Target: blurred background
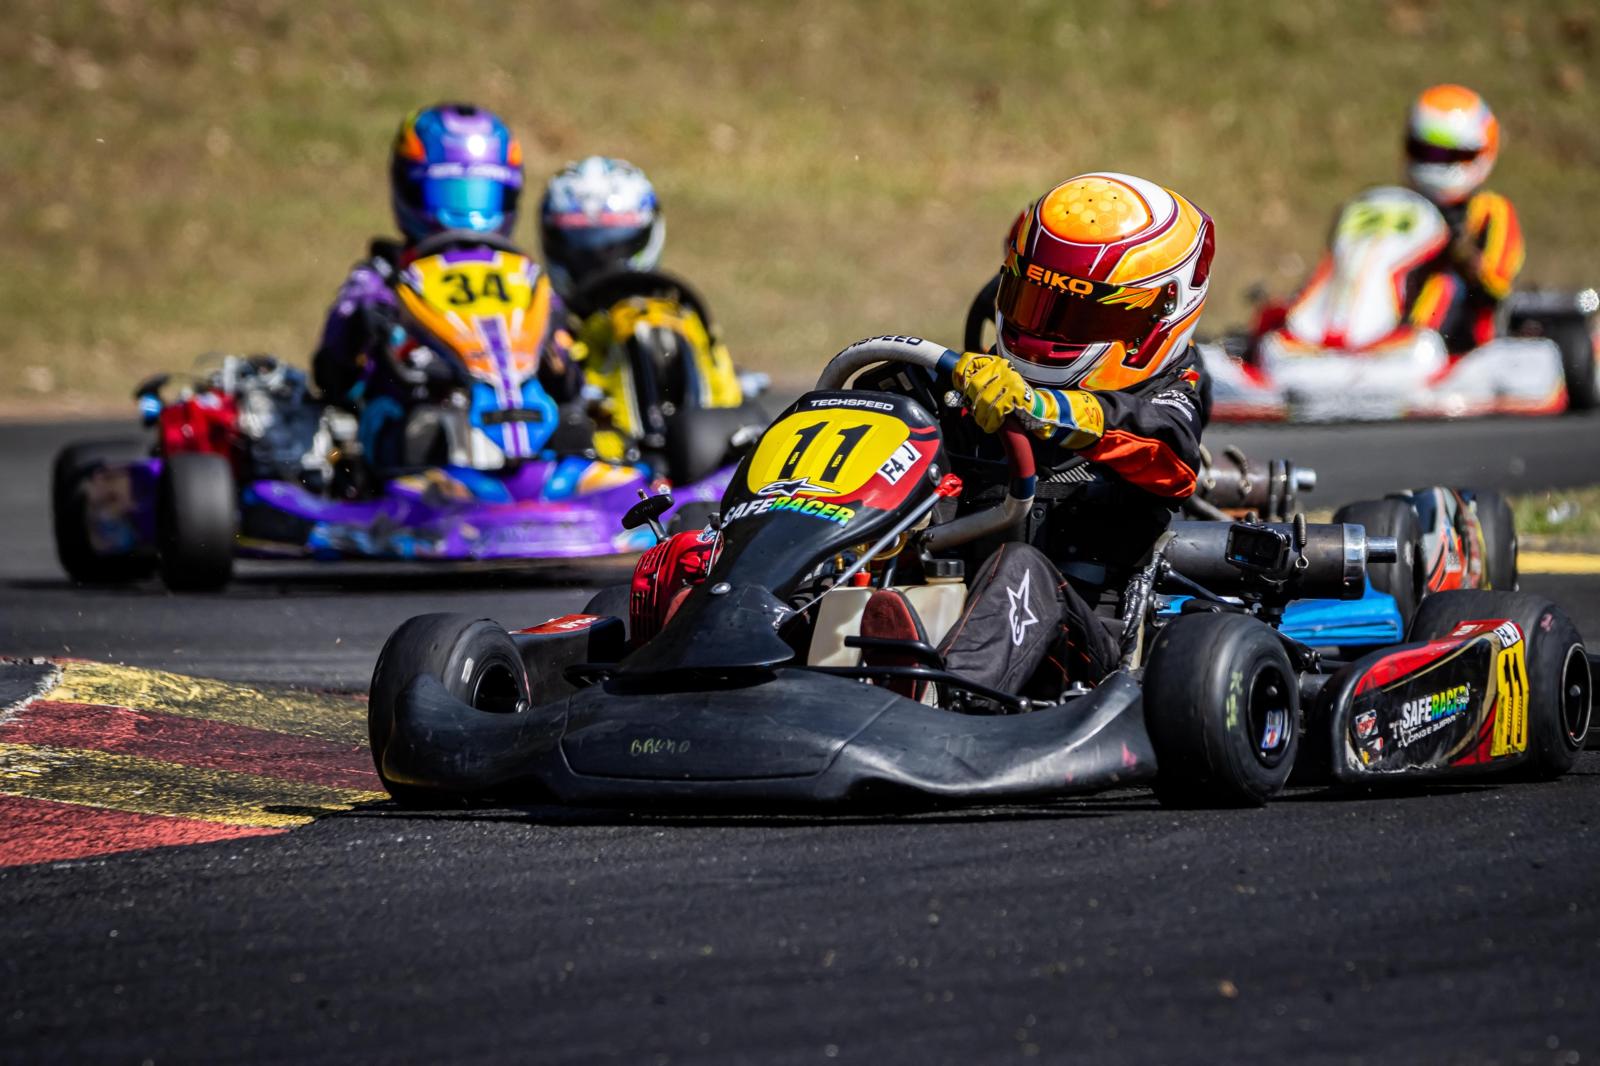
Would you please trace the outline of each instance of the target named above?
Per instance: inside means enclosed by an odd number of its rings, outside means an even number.
[[[1180,189],[1212,213],[1220,228],[1209,332],[1243,320],[1249,287],[1291,288],[1312,264],[1336,204],[1366,185],[1398,181],[1404,112],[1415,92],[1436,81],[1457,80],[1484,92],[1503,124],[1503,150],[1491,185],[1514,199],[1529,241],[1526,284],[1600,283],[1600,6],[1590,0],[1309,0],[1271,5],[1245,0],[939,2],[935,0],[668,2],[609,0],[431,5],[365,0],[313,5],[287,0],[11,0],[0,48],[0,322],[0,414],[117,409],[142,373],[186,366],[203,350],[268,351],[304,362],[335,289],[370,237],[391,232],[385,165],[392,131],[407,110],[443,99],[471,101],[501,112],[524,142],[529,188],[517,237],[535,247],[538,190],[563,161],[596,152],[638,163],[659,188],[669,225],[664,266],[701,287],[741,363],[798,382],[847,342],[872,333],[911,331],[955,343],[969,298],[998,265],[1001,240],[1016,211],[1055,181],[1085,169],[1123,169]]]

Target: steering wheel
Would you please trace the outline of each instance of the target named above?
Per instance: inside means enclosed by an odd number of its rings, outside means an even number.
[[[522,255],[523,250],[508,238],[498,233],[459,229],[447,229],[431,235],[417,244],[413,250],[414,257],[420,259],[454,247],[477,246]]]
[[[592,276],[579,285],[567,301],[569,310],[581,317],[609,308],[622,299],[669,291],[676,294],[677,301],[696,314],[709,329],[712,322],[707,305],[699,293],[678,277],[661,271],[638,271],[624,268],[605,272]]]
[[[1036,489],[1036,466],[1030,437],[1013,417],[1008,417],[998,432],[1006,453],[1010,478],[1005,499],[995,507],[971,513],[931,530],[924,542],[930,550],[942,549],[1011,527],[1031,509]],[[848,346],[831,359],[817,379],[816,389],[843,389],[862,370],[883,362],[923,368],[949,387],[954,387],[954,373],[960,354],[933,342],[909,336],[888,336],[864,339]]]

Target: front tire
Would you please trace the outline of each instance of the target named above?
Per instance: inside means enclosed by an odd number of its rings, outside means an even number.
[[[1332,522],[1364,525],[1368,537],[1394,537],[1399,547],[1399,559],[1393,563],[1372,563],[1368,565],[1368,576],[1374,588],[1394,597],[1402,620],[1402,631],[1410,625],[1424,594],[1425,575],[1418,566],[1422,534],[1420,522],[1414,508],[1405,499],[1391,497],[1378,500],[1362,501],[1345,505],[1334,514]]]
[[[237,497],[231,466],[223,456],[206,453],[178,453],[165,460],[158,487],[157,537],[160,575],[168,588],[175,591],[217,591],[231,580],[238,524]]]
[[[396,706],[405,689],[418,677],[430,676],[438,680],[455,699],[488,713],[519,713],[531,706],[530,687],[522,659],[507,630],[492,621],[467,615],[439,613],[413,617],[401,625],[387,640],[377,660],[369,689],[369,740],[376,771],[392,797],[405,806],[436,806],[442,797],[435,793],[390,780],[384,770],[384,755],[392,735]]]
[[[1458,591],[1434,594],[1422,605],[1408,638],[1411,642],[1445,638],[1460,622],[1504,618],[1517,622],[1525,643],[1528,695],[1528,742],[1524,776],[1537,780],[1552,780],[1570,771],[1590,732],[1593,717],[1592,682],[1585,646],[1573,622],[1559,607],[1544,598],[1521,592]]]
[[[1236,614],[1193,614],[1178,617],[1159,632],[1144,677],[1143,701],[1146,723],[1157,757],[1156,795],[1163,805],[1178,807],[1257,807],[1283,789],[1293,768],[1298,747],[1300,714],[1298,680],[1280,638],[1258,619]]]

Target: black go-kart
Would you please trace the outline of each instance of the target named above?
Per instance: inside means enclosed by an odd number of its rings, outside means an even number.
[[[1330,660],[1274,628],[1295,597],[1359,597],[1368,563],[1394,559],[1396,545],[1353,524],[1174,522],[1120,594],[1121,665],[1098,684],[1022,694],[992,689],[945,667],[938,645],[966,599],[956,549],[1010,531],[1031,506],[1036,482],[1031,445],[1017,427],[1002,428],[1012,474],[999,505],[957,514],[958,489],[933,411],[961,403],[948,382],[958,354],[926,340],[893,336],[854,343],[762,434],[706,529],[666,537],[642,558],[629,588],[603,591],[586,611],[512,633],[490,621],[450,614],[411,618],[390,637],[374,670],[369,715],[375,765],[393,797],[414,806],[479,799],[659,809],[664,805],[733,809],[1033,801],[1125,786],[1150,786],[1166,805],[1256,806],[1291,780],[1340,784],[1556,776],[1571,768],[1591,719],[1591,666],[1575,626],[1555,604],[1523,593],[1446,592],[1425,600],[1404,642],[1349,662]],[[883,589],[897,589],[920,617],[917,639],[861,636],[862,613]],[[651,497],[628,518],[641,524],[666,504]],[[1181,614],[1159,613],[1169,594],[1188,597]]]

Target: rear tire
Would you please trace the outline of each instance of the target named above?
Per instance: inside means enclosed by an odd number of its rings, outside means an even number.
[[[167,587],[175,591],[217,591],[231,580],[238,523],[237,494],[230,465],[223,456],[205,453],[178,453],[165,460],[158,488],[157,536],[160,574]]]
[[[1415,510],[1405,499],[1390,497],[1379,500],[1362,501],[1345,505],[1335,512],[1332,522],[1364,525],[1368,537],[1394,537],[1399,547],[1399,560],[1394,563],[1373,563],[1368,565],[1368,576],[1374,588],[1394,597],[1402,620],[1402,630],[1409,628],[1425,592],[1425,575],[1419,567],[1421,526]]]
[[[616,617],[622,622],[625,642],[628,638],[630,625],[631,582],[626,582],[604,587],[598,590],[585,606],[581,613],[590,615]]]
[[[1552,780],[1570,771],[1591,730],[1593,708],[1591,675],[1583,641],[1572,621],[1558,606],[1543,598],[1519,591],[1446,591],[1427,598],[1418,614],[1408,640],[1422,641],[1446,637],[1460,622],[1507,617],[1518,624],[1524,636],[1529,693],[1527,762],[1523,765],[1523,776],[1537,780]]]
[[[1563,316],[1543,321],[1545,335],[1555,343],[1560,350],[1563,372],[1568,394],[1568,410],[1575,412],[1588,411],[1596,406],[1597,371],[1592,337],[1587,319],[1577,316]]]
[[[1498,591],[1515,591],[1518,587],[1518,541],[1513,514],[1507,501],[1497,491],[1474,491],[1462,493],[1472,505],[1483,533],[1485,553],[1485,577],[1489,588]]]
[[[1280,638],[1261,621],[1240,614],[1194,614],[1179,617],[1162,629],[1154,644],[1144,678],[1143,701],[1146,725],[1157,757],[1156,796],[1165,807],[1257,807],[1284,788],[1294,765],[1299,741],[1299,683]]]
[[[102,555],[94,549],[89,535],[85,482],[98,467],[133,462],[148,455],[146,446],[135,440],[118,440],[71,445],[58,452],[52,471],[52,507],[53,533],[59,561],[70,578],[79,584],[122,584],[148,576],[154,570],[154,559],[147,549],[120,555]]]
[[[437,806],[450,799],[432,791],[390,781],[384,770],[384,754],[392,734],[395,708],[402,693],[419,676],[434,676],[456,699],[489,713],[519,713],[531,704],[527,675],[520,653],[506,630],[494,622],[465,615],[440,613],[413,617],[401,625],[386,642],[378,658],[369,688],[369,740],[376,771],[391,796],[403,805],[417,807]]]

